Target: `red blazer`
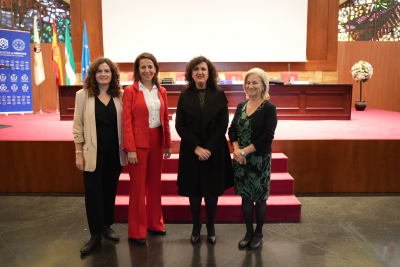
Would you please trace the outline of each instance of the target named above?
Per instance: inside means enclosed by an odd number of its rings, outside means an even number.
[[[137,81],[133,84],[125,88],[122,99],[123,103],[123,146],[122,150],[127,152],[130,151],[136,151],[136,148],[149,148],[149,114],[143,92],[139,90],[139,85]],[[164,147],[171,147],[171,136],[169,124],[167,96],[166,89],[160,86],[158,89],[159,98],[161,103],[160,112],[160,118],[163,130],[163,141]]]

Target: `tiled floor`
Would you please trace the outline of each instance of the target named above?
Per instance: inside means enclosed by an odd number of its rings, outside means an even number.
[[[264,227],[264,246],[254,251],[237,249],[237,244],[245,232],[244,224],[217,224],[216,231],[218,240],[216,245],[211,245],[206,242],[206,231],[203,227],[201,244],[190,245],[191,224],[166,224],[167,236],[159,236],[148,234],[148,245],[138,246],[127,239],[127,223],[117,223],[112,227],[121,237],[118,243],[103,239],[103,245],[87,256],[81,256],[79,249],[89,240],[84,205],[84,198],[80,196],[52,195],[41,196],[35,195],[3,195],[0,198],[0,267],[28,266],[69,266],[197,266],[293,266],[297,267],[338,266],[342,267],[363,266],[400,266],[400,194],[372,195],[327,195],[297,196],[302,204],[302,219],[300,223],[267,223]]]

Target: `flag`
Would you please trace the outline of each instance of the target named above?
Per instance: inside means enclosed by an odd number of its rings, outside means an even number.
[[[61,60],[60,51],[58,43],[58,39],[57,35],[56,30],[55,20],[53,18],[53,33],[52,50],[53,70],[53,71],[57,77],[57,89],[59,85],[63,85],[63,81],[62,66]]]
[[[35,84],[38,85],[42,82],[44,81],[45,77],[44,68],[41,50],[40,41],[38,33],[36,17],[34,19],[34,72]]]
[[[86,28],[86,20],[84,23],[84,34],[83,39],[82,58],[82,79],[83,83],[86,77],[86,74],[88,71],[90,64],[90,57],[89,46]]]
[[[72,47],[71,45],[71,41],[69,33],[69,29],[68,26],[69,22],[67,20],[66,24],[65,37],[65,59],[66,79],[66,85],[74,85],[76,82],[76,76],[75,65]]]

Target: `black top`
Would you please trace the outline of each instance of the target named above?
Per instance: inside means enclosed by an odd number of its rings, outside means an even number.
[[[206,89],[200,89],[196,88],[198,92],[198,96],[200,101],[200,106],[202,110],[203,110],[205,98],[206,96]]]
[[[117,148],[119,144],[118,137],[117,112],[113,99],[112,97],[106,106],[98,97],[95,97],[95,113],[96,123],[97,145],[97,150],[109,150],[114,144]]]
[[[277,113],[275,105],[268,101],[267,100],[261,111],[255,114],[251,121],[251,141],[254,146],[256,150],[255,154],[259,155],[261,153],[265,152],[269,153],[272,152],[272,146],[271,146],[277,124]],[[238,141],[237,132],[236,125],[237,127],[237,122],[242,112],[243,105],[249,100],[239,103],[239,104],[236,110],[235,115],[229,128],[228,132],[231,143]]]

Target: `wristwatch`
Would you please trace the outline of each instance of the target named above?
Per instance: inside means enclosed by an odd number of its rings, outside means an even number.
[[[81,153],[83,152],[81,151],[76,150],[75,152],[76,154]]]
[[[241,155],[245,157],[246,155],[244,151],[245,150],[241,150]]]

